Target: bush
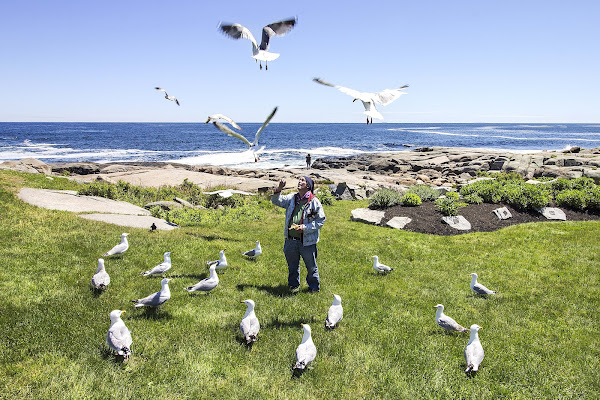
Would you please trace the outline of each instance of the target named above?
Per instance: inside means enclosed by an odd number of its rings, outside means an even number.
[[[572,184],[570,180],[565,178],[560,178],[550,183],[551,184],[551,188],[555,195],[559,192],[566,190],[572,189]]]
[[[463,197],[464,201],[470,204],[482,204],[483,202],[483,198],[476,193],[472,193]]]
[[[322,205],[333,205],[335,198],[331,191],[329,187],[325,186],[323,186],[318,188],[316,192],[316,197],[318,198]]]
[[[565,190],[557,194],[555,198],[557,205],[566,207],[577,210],[584,210],[587,206],[587,198],[589,197],[588,193],[581,190],[573,189]]]
[[[587,195],[586,202],[587,208],[590,210],[596,210],[596,211],[600,210],[600,187],[596,186],[592,188],[588,189],[585,191]]]
[[[424,184],[416,184],[409,188],[408,193],[416,194],[422,201],[429,201],[437,199],[440,195],[440,192],[432,187]]]
[[[543,189],[531,184],[513,182],[503,186],[501,192],[503,201],[517,209],[526,209],[530,208],[535,209],[543,207],[550,203],[550,195]]]
[[[77,193],[81,195],[96,196],[112,199],[117,199],[117,189],[115,185],[106,182],[98,181],[94,181],[80,189]]]
[[[401,195],[396,191],[384,188],[378,191],[371,196],[370,201],[369,208],[381,209],[401,204]]]
[[[585,190],[594,188],[596,186],[593,179],[588,177],[581,177],[575,179],[571,181],[572,183],[572,188],[578,190]]]
[[[412,207],[415,206],[419,206],[422,202],[422,200],[417,194],[413,193],[405,193],[401,198],[401,204],[404,206],[408,206]]]
[[[497,203],[502,200],[502,196],[501,192],[503,184],[499,181],[495,180],[480,180],[472,183],[468,185],[463,186],[460,190],[460,194],[465,198],[469,198],[469,196],[475,194],[479,196],[484,202],[489,203]]]
[[[454,192],[448,192],[445,197],[438,198],[435,202],[435,205],[442,214],[446,216],[457,216],[460,208],[467,206],[467,204],[459,201],[459,197],[458,193]]]

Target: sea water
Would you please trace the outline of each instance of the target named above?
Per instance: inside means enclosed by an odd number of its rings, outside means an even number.
[[[320,158],[394,151],[406,151],[417,147],[430,146],[481,148],[495,151],[530,152],[546,150],[560,150],[574,146],[585,148],[600,147],[600,124],[423,124],[403,124],[385,123],[367,124],[309,123],[271,123],[263,132],[259,140],[259,148],[263,148],[256,163],[246,143],[218,131],[212,124],[193,123],[14,123],[0,123],[0,162],[31,157],[46,162],[73,162],[90,161],[102,163],[115,162],[173,162],[194,165],[216,165],[243,168],[295,168],[305,166],[305,156],[310,153],[313,161]],[[252,143],[261,123],[242,123],[240,133]]]

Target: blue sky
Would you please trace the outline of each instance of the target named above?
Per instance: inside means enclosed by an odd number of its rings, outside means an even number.
[[[364,122],[362,106],[338,91],[312,82],[313,77],[362,91],[373,92],[408,84],[407,94],[386,107],[378,107],[387,122],[600,122],[600,30],[598,1],[402,1],[228,1],[212,2],[190,1],[25,1],[2,2],[3,22],[0,26],[0,73],[4,95],[0,99],[0,121],[204,122],[208,114],[223,113],[240,122],[262,122],[275,105],[280,108],[272,122]],[[229,39],[217,31],[218,22],[237,22],[249,28],[260,42],[262,26],[297,15],[298,25],[284,37],[272,38],[270,51],[282,54],[262,72],[251,56],[250,41]],[[180,99],[180,108],[163,98],[153,87],[160,86]]]

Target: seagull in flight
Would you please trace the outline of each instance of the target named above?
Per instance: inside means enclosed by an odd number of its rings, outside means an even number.
[[[209,116],[208,117],[206,123],[205,121],[206,124],[220,120],[222,120],[232,125],[235,129],[239,130],[243,129],[229,117],[226,116],[222,114],[213,114]]]
[[[257,44],[256,40],[250,31],[245,27],[237,23],[231,24],[220,23],[219,28],[223,33],[231,38],[236,39],[244,38],[250,40],[252,43],[252,57],[257,61],[259,61],[260,69],[262,69],[262,61],[265,61],[265,70],[268,70],[267,62],[272,61],[278,58],[281,54],[268,52],[269,43],[272,36],[283,36],[293,28],[297,22],[297,18],[294,18],[272,23],[262,28],[262,39],[260,45]]]
[[[159,87],[155,87],[155,89],[159,91],[163,91],[165,94],[165,99],[172,101],[174,101],[179,107],[180,105],[178,99],[174,96],[169,96],[165,90]]]
[[[255,162],[259,161],[258,153],[264,149],[264,147],[257,150],[258,144],[259,139],[261,134],[275,114],[278,108],[279,107],[275,107],[271,113],[267,118],[263,124],[256,133],[254,141],[252,143],[242,135],[230,129],[226,126],[218,122],[213,122],[213,125],[223,132],[230,136],[235,137],[241,140],[248,145],[254,156]]]
[[[357,100],[361,100],[366,111],[362,112],[367,116],[367,124],[373,124],[373,117],[382,120],[384,118],[376,108],[375,104],[380,104],[385,106],[391,103],[403,94],[407,94],[402,90],[408,87],[408,84],[396,89],[386,89],[375,93],[363,92],[329,83],[319,78],[314,78],[313,81],[323,85],[333,87],[344,93],[353,97],[354,98],[353,102]]]

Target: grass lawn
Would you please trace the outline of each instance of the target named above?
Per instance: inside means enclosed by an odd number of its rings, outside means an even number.
[[[20,186],[73,189],[78,185],[61,178],[50,181],[43,177],[0,170],[0,398],[81,398],[158,399],[205,398],[302,399],[345,398],[459,398],[486,399],[509,398],[600,398],[600,326],[597,312],[600,301],[600,222],[552,222],[518,225],[494,232],[441,237],[407,232],[350,222],[350,210],[366,206],[367,202],[339,202],[325,208],[327,219],[322,232],[318,259],[322,288],[319,294],[309,294],[302,274],[303,289],[298,295],[287,294],[287,268],[283,254],[283,209],[266,206],[251,216],[237,221],[154,232],[85,220],[72,213],[41,209],[22,203],[15,194]],[[469,336],[465,334],[447,334],[434,323],[435,304],[445,304],[445,312],[466,327],[475,323],[483,327],[480,336],[486,355],[479,372],[473,377],[465,376],[463,351]],[[143,277],[138,274],[160,263],[164,252],[172,251],[171,299],[155,312],[133,308],[131,301],[159,290],[161,277]],[[123,319],[133,335],[132,358],[125,364],[108,352],[105,342],[111,309],[126,309]],[[104,258],[111,282],[105,293],[96,296],[89,288],[99,257],[119,241],[122,232],[129,232],[130,249],[121,257]],[[225,248],[230,268],[220,274],[220,284],[211,294],[189,294],[182,289],[209,275],[204,262],[216,259],[220,250]],[[310,323],[318,353],[312,369],[295,378],[291,370],[302,335],[301,323]],[[246,307],[239,300],[253,298],[261,325],[259,339],[249,351],[238,328]],[[345,316],[334,331],[326,331],[323,324],[334,293],[341,295]],[[478,272],[480,282],[500,294],[486,298],[474,296],[469,287],[470,272]],[[372,268],[372,254],[396,270],[387,275],[377,275]],[[253,248],[256,240],[260,240],[264,254],[255,261],[244,259],[240,252]]]

